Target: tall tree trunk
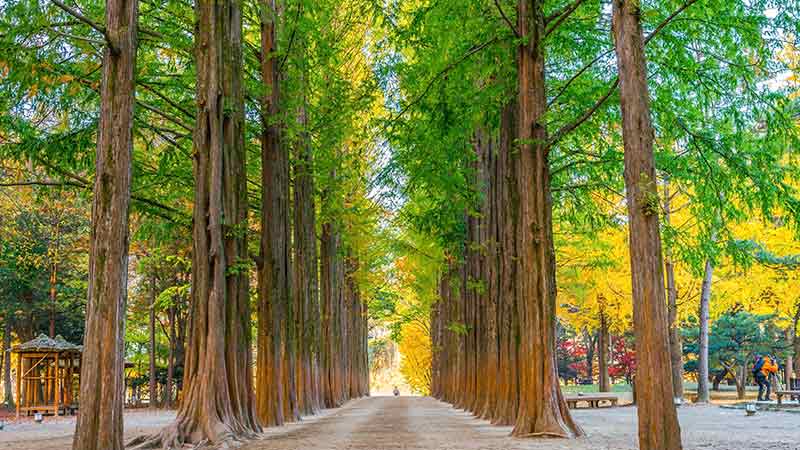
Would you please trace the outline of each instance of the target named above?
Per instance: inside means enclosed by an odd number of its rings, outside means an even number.
[[[502,110],[500,124],[500,142],[498,158],[498,174],[494,182],[497,186],[499,199],[498,226],[500,248],[499,273],[498,335],[499,345],[498,365],[499,377],[499,397],[496,415],[492,423],[499,425],[511,425],[515,423],[519,404],[519,369],[517,362],[519,335],[519,326],[516,307],[516,230],[516,210],[514,205],[518,204],[516,184],[516,175],[513,169],[511,157],[514,151],[514,138],[516,134],[517,102],[509,102]]]
[[[308,132],[308,118],[306,110],[306,61],[304,40],[299,37],[301,53],[303,101],[297,112],[297,120],[301,133],[295,144],[296,161],[294,168],[294,244],[294,286],[298,350],[296,368],[296,375],[298,404],[301,414],[314,414],[322,408],[319,386],[319,337],[320,317],[319,286],[317,260],[316,209],[314,198],[314,165],[310,139]]]
[[[321,408],[319,400],[318,384],[315,379],[319,375],[318,359],[319,355],[318,338],[319,319],[320,313],[317,257],[316,218],[313,157],[307,132],[308,123],[305,100],[297,112],[297,120],[302,132],[296,144],[296,162],[294,166],[294,258],[294,283],[295,305],[297,312],[297,324],[298,356],[297,360],[298,404],[301,413],[307,415],[317,413]],[[305,57],[303,53],[303,83],[305,80]]]
[[[608,364],[609,356],[609,345],[610,345],[608,320],[604,311],[601,311],[600,318],[600,328],[598,334],[598,355],[599,377],[599,392],[611,392],[611,384],[609,378]]]
[[[149,322],[148,326],[149,340],[148,346],[149,354],[149,408],[153,409],[158,407],[156,400],[157,396],[156,359],[156,315],[155,311],[156,295],[155,277],[150,275],[150,291]]]
[[[787,329],[785,334],[786,342],[786,346],[788,350],[788,353],[786,357],[783,376],[784,376],[784,384],[786,385],[786,389],[792,389],[791,379],[794,373],[793,362],[794,358],[792,353],[793,349],[792,345],[793,341],[793,329]]]
[[[744,364],[740,364],[736,369],[735,379],[737,391],[737,400],[744,400],[746,395],[746,388],[747,382],[748,372]]]
[[[50,305],[49,328],[49,334],[51,338],[54,338],[56,334],[55,325],[56,321],[57,299],[57,285],[58,263],[52,262],[50,269],[50,274],[49,281],[50,287],[49,291],[50,297]]]
[[[280,78],[276,36],[279,13],[274,0],[262,0],[261,32],[262,48],[261,73],[267,93],[262,99],[262,178],[261,255],[263,263],[259,275],[259,325],[257,381],[257,406],[259,417],[266,426],[278,426],[293,419],[287,362],[289,316],[292,276],[291,271],[289,209],[289,172],[288,151],[281,136],[281,125],[277,120],[280,110]]]
[[[183,398],[174,422],[153,439],[145,440],[141,446],[179,447],[203,443],[222,446],[249,437],[260,431],[254,408],[251,343],[251,323],[248,290],[247,249],[247,218],[246,153],[244,145],[244,107],[242,83],[242,18],[239,2],[232,0],[197,0],[196,7],[195,57],[197,66],[196,98],[197,108],[193,150],[195,186],[193,229],[192,283],[188,345],[184,367]]]
[[[625,180],[628,209],[636,356],[636,389],[639,429],[639,446],[641,450],[678,450],[682,448],[679,425],[674,403],[665,293],[659,224],[659,199],[657,190],[653,148],[654,133],[651,122],[643,39],[640,17],[639,0],[612,0],[612,24],[619,71],[624,150]]]
[[[587,349],[586,353],[586,357],[587,369],[586,377],[594,383],[593,375],[594,363],[595,349],[595,345],[598,335],[591,333],[584,329],[584,341]]]
[[[698,356],[698,392],[697,403],[707,403],[709,400],[709,389],[708,385],[709,375],[709,313],[713,271],[713,265],[710,259],[706,260],[701,290],[699,313],[699,333]]]
[[[785,365],[785,383],[787,389],[794,389],[795,386],[792,381],[794,378],[796,358],[798,358],[798,336],[797,331],[798,321],[800,321],[800,303],[795,303],[795,313],[789,329],[787,329],[787,345],[789,351]]]
[[[486,285],[483,296],[484,306],[484,322],[485,326],[484,347],[485,356],[479,376],[485,380],[485,399],[477,414],[483,419],[494,420],[496,412],[499,382],[499,348],[497,324],[498,320],[499,282],[498,276],[499,260],[498,248],[499,236],[497,226],[498,194],[498,183],[494,182],[497,176],[497,137],[493,135],[487,143],[487,147],[483,154],[483,168],[481,186],[483,193],[482,227],[484,248],[482,275]]]
[[[683,355],[682,342],[678,320],[677,291],[672,254],[672,250],[669,247],[665,249],[665,267],[667,283],[668,313],[669,338],[673,388],[675,398],[682,398],[684,394],[683,383]],[[668,179],[664,185],[664,219],[667,226],[670,226],[671,214],[671,198]]]
[[[166,378],[164,407],[168,409],[173,407],[173,390],[174,382],[175,360],[177,340],[176,325],[176,317],[175,306],[173,305],[169,307],[168,315],[169,321],[169,348],[167,374]]]
[[[581,435],[582,431],[573,420],[560,390],[555,353],[556,308],[555,259],[552,231],[552,205],[548,156],[546,147],[547,133],[543,122],[546,109],[544,53],[545,21],[542,0],[519,0],[518,5],[518,33],[525,38],[518,48],[518,133],[519,151],[512,156],[512,166],[516,174],[518,224],[516,228],[517,258],[517,307],[520,326],[520,344],[518,362],[520,370],[520,395],[519,410],[512,435],[519,437],[528,436],[555,436],[570,437]]]
[[[127,282],[132,145],[133,139],[132,131],[135,96],[134,70],[136,63],[138,0],[106,0],[105,21],[107,44],[103,54],[100,115],[98,126],[92,211],[92,230],[90,244],[89,278],[80,391],[81,407],[78,414],[73,442],[73,450],[118,450],[123,448],[124,348],[125,311],[127,300]]]
[[[11,346],[11,338],[12,326],[10,318],[6,315],[4,322],[3,347],[3,370],[4,402],[5,406],[10,409],[15,407],[15,401],[13,397],[13,393],[11,375],[11,354],[10,350]]]
[[[176,318],[177,328],[176,333],[175,354],[174,359],[176,367],[184,368],[185,356],[186,353],[185,348],[187,328],[187,313],[185,312],[176,311]],[[181,399],[182,384],[176,384],[176,399]]]
[[[335,354],[334,341],[336,335],[334,330],[335,308],[333,291],[335,274],[335,249],[334,235],[331,223],[323,223],[320,247],[321,301],[322,321],[321,350],[321,391],[324,407],[331,408],[336,406],[335,391],[335,363],[333,359]]]

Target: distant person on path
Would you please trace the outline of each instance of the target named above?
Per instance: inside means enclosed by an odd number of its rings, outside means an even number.
[[[393,392],[394,396],[399,396],[400,392],[397,386],[394,386]]]
[[[758,397],[758,401],[770,401],[771,386],[769,380],[770,376],[777,373],[778,367],[770,356],[766,355],[761,356],[757,356],[753,369],[753,375],[759,387]],[[764,391],[766,388],[766,395],[764,395]]]

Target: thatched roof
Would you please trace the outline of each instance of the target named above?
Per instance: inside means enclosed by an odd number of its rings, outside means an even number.
[[[54,338],[51,338],[44,334],[41,334],[33,340],[11,347],[11,351],[17,353],[42,352],[63,352],[67,351],[82,352],[82,346],[69,343],[62,336],[58,335]]]

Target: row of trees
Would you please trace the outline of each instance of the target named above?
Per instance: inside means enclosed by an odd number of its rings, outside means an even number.
[[[73,447],[79,449],[123,449],[124,359],[147,346],[151,403],[156,403],[159,326],[167,338],[165,404],[180,399],[176,421],[158,434],[130,444],[142,448],[171,447],[208,442],[216,444],[251,437],[265,426],[279,425],[368,393],[367,306],[375,276],[375,250],[370,247],[380,211],[366,193],[375,147],[369,136],[369,113],[379,100],[375,79],[363,51],[369,22],[358,19],[365,2],[212,2],[155,4],[132,0],[80,4],[10,2],[3,11],[2,60],[3,119],[0,124],[2,158],[22,168],[27,161],[37,170],[15,170],[5,188],[34,185],[93,192],[80,412]]]
[[[592,320],[602,350],[632,329],[635,360],[627,361],[636,370],[640,449],[681,449],[680,434],[673,400],[684,377],[672,374],[682,367],[678,307],[690,309],[688,286],[675,285],[675,262],[697,279],[708,259],[720,263],[723,257],[753,259],[735,248],[731,225],[755,214],[796,222],[795,163],[786,151],[797,139],[788,86],[773,81],[772,68],[787,68],[782,41],[797,15],[792,5],[721,3],[712,1],[604,2],[531,1],[466,4],[446,2],[393,11],[396,52],[386,56],[397,68],[403,99],[390,135],[397,149],[393,162],[408,200],[401,213],[402,222],[436,245],[445,256],[431,258],[439,275],[438,301],[431,306],[432,390],[435,395],[497,423],[514,424],[514,436],[573,436],[582,433],[561,399],[557,370],[557,313],[569,327],[570,314]],[[585,289],[586,284],[602,285],[610,267],[585,256],[602,244],[623,258],[613,275],[627,280],[617,292]],[[692,224],[676,224],[672,215],[684,208]],[[671,203],[676,192],[689,198],[682,209]],[[590,274],[590,280],[566,277],[568,270]],[[407,39],[428,44],[421,49],[403,42]],[[420,253],[420,244],[406,253]]]
[[[543,38],[547,25],[542,2],[518,2],[516,31],[524,38],[517,51],[517,100],[501,118],[499,145],[479,132],[473,140],[476,151],[476,184],[483,187],[481,208],[466,217],[466,237],[463,267],[452,267],[442,278],[441,296],[444,306],[435,311],[432,319],[434,354],[433,394],[498,423],[515,423],[515,436],[545,435],[568,437],[583,434],[570,415],[559,388],[556,359],[556,290],[548,137],[542,118],[546,110]],[[619,1],[613,3],[613,31],[619,71],[628,212],[637,354],[650,359],[637,365],[639,378],[669,382],[640,384],[640,448],[680,448],[680,435],[674,405],[667,347],[666,313],[658,214],[648,202],[650,197],[657,197],[643,41],[638,4]],[[446,332],[448,323],[463,323],[463,333]],[[487,386],[488,379],[502,380],[494,386]]]

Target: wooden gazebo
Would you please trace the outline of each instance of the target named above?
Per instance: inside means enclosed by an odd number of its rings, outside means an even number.
[[[79,386],[81,346],[68,343],[61,335],[54,338],[41,334],[36,339],[11,347],[11,352],[16,354],[17,381],[16,386],[17,407],[16,412],[17,418],[22,413],[29,415],[33,413],[51,414],[68,413],[77,408],[77,394]]]

